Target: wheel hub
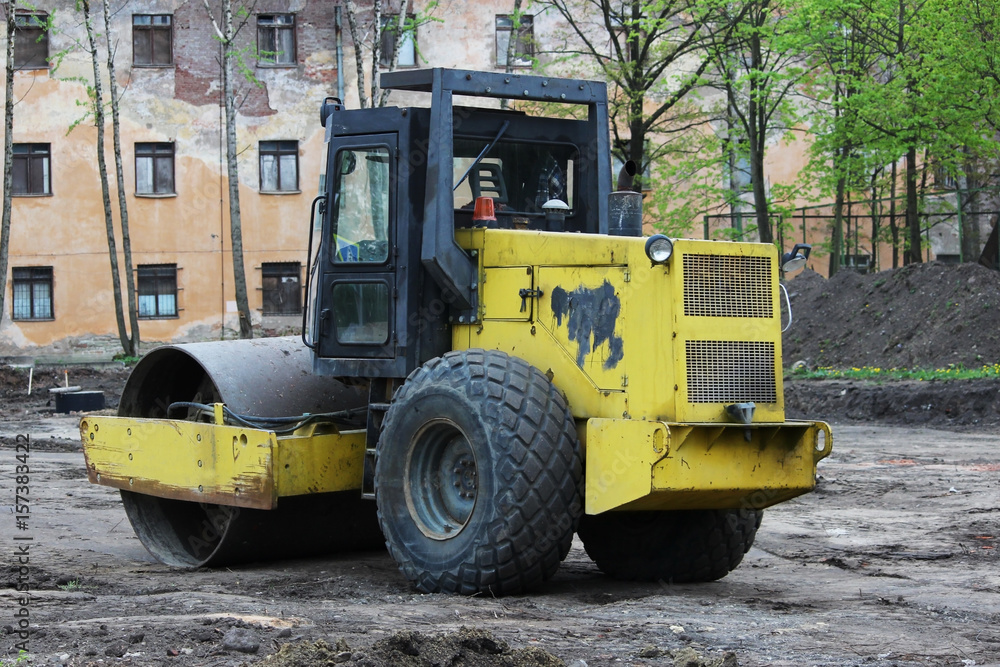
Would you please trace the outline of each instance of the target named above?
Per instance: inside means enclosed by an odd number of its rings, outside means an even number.
[[[408,509],[417,526],[427,536],[433,539],[443,540],[453,538],[467,525],[475,506],[478,494],[478,473],[475,455],[464,431],[453,421],[446,419],[435,419],[424,425],[413,437],[405,469],[404,486]]]

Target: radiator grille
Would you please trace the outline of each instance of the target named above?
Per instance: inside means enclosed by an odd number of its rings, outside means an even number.
[[[746,402],[775,403],[777,399],[775,372],[775,344],[771,342],[727,341],[686,341],[686,358],[688,397],[688,403],[733,403]]]
[[[683,258],[684,292],[684,315],[689,316],[713,317],[772,318],[771,261],[770,257],[754,257],[694,254],[685,254]]]

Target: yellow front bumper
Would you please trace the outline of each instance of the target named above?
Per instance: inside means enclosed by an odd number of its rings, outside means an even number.
[[[635,510],[764,508],[810,491],[814,488],[817,462],[831,453],[833,433],[824,422],[802,422],[764,423],[747,426],[736,424],[686,424],[620,419],[589,419],[586,424],[586,514],[598,514],[612,509]]]
[[[365,430],[324,433],[308,430],[280,436],[265,430],[189,421],[116,417],[87,417],[81,421],[80,427],[89,480],[94,483],[164,498],[272,510],[280,497],[347,490],[362,489]]]

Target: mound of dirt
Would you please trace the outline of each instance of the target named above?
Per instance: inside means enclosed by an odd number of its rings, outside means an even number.
[[[1000,273],[976,264],[949,265],[932,261],[866,275],[844,270],[828,280],[808,269],[788,282],[788,288],[794,321],[783,337],[783,357],[786,367],[801,361],[810,367],[946,368],[951,364],[974,368],[1000,363]]]

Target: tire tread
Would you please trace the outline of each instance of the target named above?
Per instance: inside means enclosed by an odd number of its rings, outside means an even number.
[[[580,522],[579,535],[589,556],[605,574],[620,579],[681,583],[714,581],[723,577],[738,566],[753,543],[763,515],[760,510],[689,510],[652,512],[612,513],[584,517]]]
[[[481,418],[492,431],[491,444],[495,448],[497,481],[495,501],[498,507],[477,547],[457,567],[432,573],[416,566],[403,544],[396,544],[380,503],[378,514],[388,550],[406,577],[422,592],[489,592],[501,596],[531,589],[550,579],[567,553],[583,507],[582,459],[572,415],[564,397],[544,374],[523,360],[498,351],[470,350],[451,352],[433,360],[415,370],[396,393],[384,420],[376,458],[376,494],[378,499],[379,461],[385,449],[382,441],[391,438],[410,396],[438,383],[465,393],[472,403],[481,405]]]

